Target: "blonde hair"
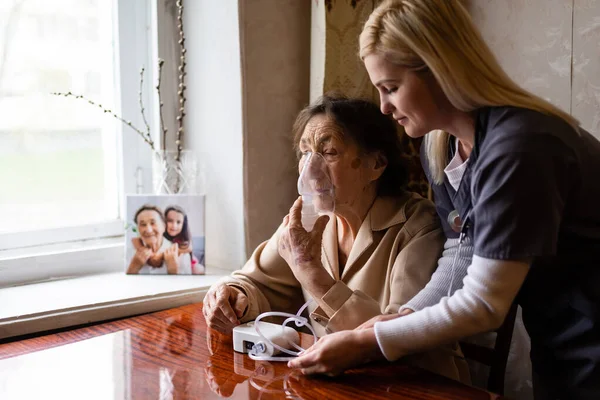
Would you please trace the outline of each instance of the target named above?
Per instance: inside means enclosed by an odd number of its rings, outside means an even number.
[[[391,63],[415,70],[430,70],[451,104],[458,110],[469,112],[488,106],[511,106],[529,109],[561,118],[574,127],[578,127],[578,121],[567,113],[539,97],[523,89],[510,79],[499,64],[472,21],[467,11],[458,0],[385,0],[374,10],[365,24],[359,40],[361,60],[371,54],[381,54]],[[444,179],[444,168],[447,162],[449,136],[447,132],[437,130],[428,133],[425,138],[426,153],[434,183],[441,184]]]

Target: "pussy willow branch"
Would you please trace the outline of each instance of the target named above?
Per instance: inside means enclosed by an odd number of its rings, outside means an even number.
[[[146,128],[146,133],[148,138],[151,138],[151,131],[145,115],[145,110],[143,102],[143,94],[144,72],[145,70],[143,66],[140,71],[140,83],[139,98],[139,102],[142,118]]]
[[[93,101],[82,95],[76,95],[71,92],[65,92],[67,93],[59,92],[54,92],[50,93],[57,96],[72,97],[77,99],[81,99],[87,101],[90,105],[95,106],[99,108],[105,113],[109,114],[116,119],[128,126],[133,130],[139,134],[146,143],[150,146],[153,151],[155,151],[154,143],[150,135],[147,135],[139,129],[132,124],[131,121],[126,120],[119,116],[111,110],[106,108],[100,104]]]
[[[164,59],[158,59],[158,82],[156,88],[158,94],[159,106],[160,125],[162,141],[161,148],[166,152],[167,149],[166,146],[167,130],[164,123],[163,108],[164,104],[162,100],[161,90],[161,86],[162,72],[164,63]]]
[[[176,4],[178,8],[178,15],[177,19],[179,35],[179,39],[178,41],[180,49],[180,64],[178,68],[178,73],[179,83],[178,87],[179,111],[177,118],[178,127],[177,131],[176,140],[177,153],[176,160],[179,161],[180,159],[181,152],[183,148],[182,144],[184,132],[184,125],[183,125],[185,113],[185,104],[186,100],[185,93],[186,88],[185,83],[185,79],[186,73],[185,69],[186,65],[186,57],[185,40],[183,26],[183,0],[177,0]]]
[[[180,64],[178,68],[178,103],[177,128],[175,144],[176,144],[176,155],[175,160],[180,162],[181,154],[183,147],[184,129],[185,105],[187,100],[185,95],[186,89],[185,80],[186,74],[186,59],[185,38],[183,26],[183,0],[177,0],[176,5],[178,10],[177,23],[179,37],[178,42],[180,50]],[[146,118],[143,102],[143,95],[144,67],[140,72],[140,80],[139,103],[146,132],[144,132],[133,125],[131,122],[124,119],[109,109],[81,95],[76,95],[70,92],[64,93],[60,92],[51,94],[59,96],[70,97],[85,100],[90,104],[99,108],[105,113],[109,114],[129,127],[139,134],[142,138],[151,148],[154,154],[158,152],[154,145],[152,138],[151,130]],[[159,150],[167,151],[167,141],[168,130],[165,125],[163,111],[164,106],[161,93],[162,72],[164,64],[164,60],[159,58],[158,65],[158,82],[156,88],[159,100],[159,109],[161,136],[161,141]]]

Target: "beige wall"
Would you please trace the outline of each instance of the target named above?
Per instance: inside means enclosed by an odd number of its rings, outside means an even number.
[[[600,0],[574,0],[573,29],[573,73],[571,103],[572,114],[579,119],[583,126],[600,139]]]
[[[309,101],[310,43],[311,0],[239,0],[240,22],[241,60],[243,89],[242,93],[244,136],[243,150],[244,154],[244,183],[246,250],[249,255],[258,244],[271,236],[288,211],[297,195],[296,183],[297,177],[296,158],[292,149],[291,128],[297,114]]]
[[[600,1],[596,0],[469,0],[469,6],[473,19],[483,33],[484,38],[493,50],[502,66],[515,81],[532,92],[543,97],[578,118],[584,127],[600,138]]]

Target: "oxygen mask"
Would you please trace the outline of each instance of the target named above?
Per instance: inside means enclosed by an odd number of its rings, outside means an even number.
[[[302,225],[307,231],[311,231],[318,217],[329,213],[333,213],[335,202],[335,191],[329,171],[327,163],[324,158],[320,153],[309,152],[305,155],[305,159],[298,181],[298,191],[302,198],[302,209],[301,213]]]

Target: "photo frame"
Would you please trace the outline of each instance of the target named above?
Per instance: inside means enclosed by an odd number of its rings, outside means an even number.
[[[127,195],[126,203],[125,266],[126,274],[137,274],[162,275],[166,274],[189,275],[205,275],[205,195],[175,195]]]

